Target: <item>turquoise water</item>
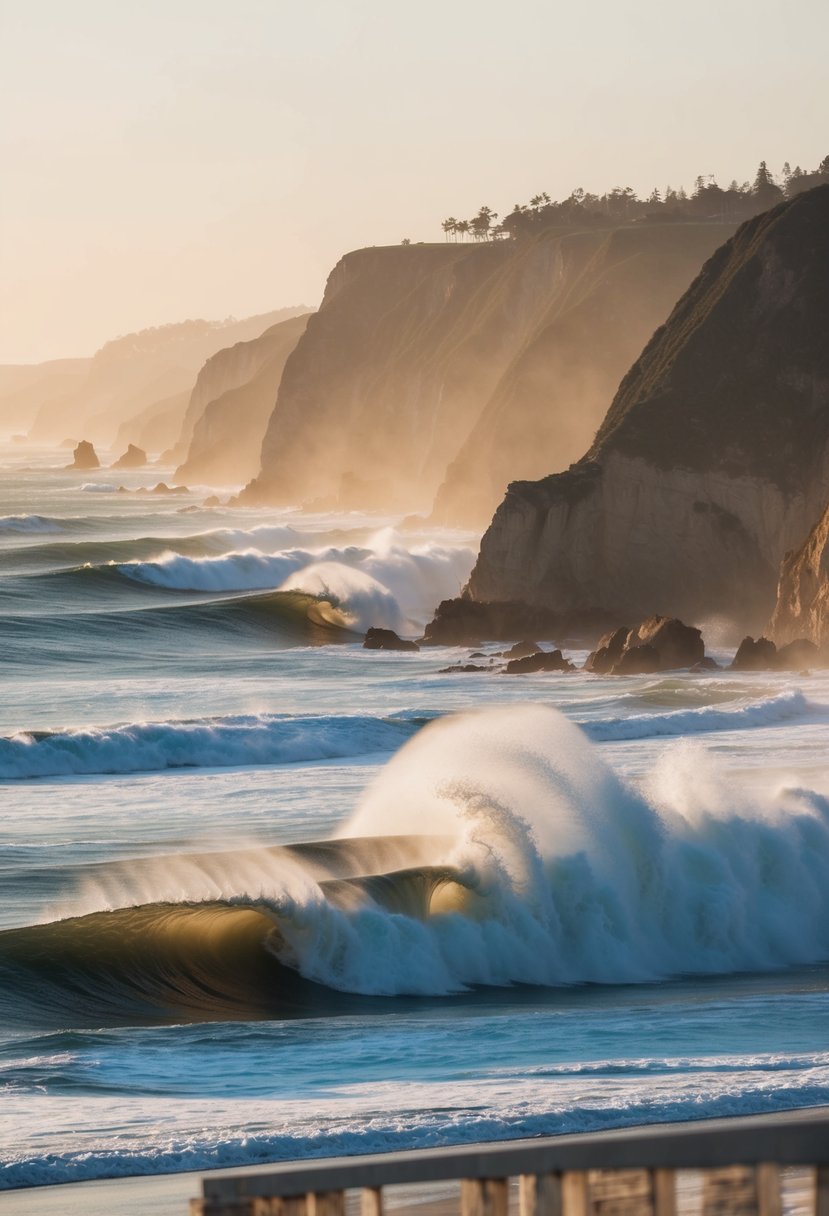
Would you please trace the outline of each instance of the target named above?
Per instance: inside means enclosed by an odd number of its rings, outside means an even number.
[[[65,453],[10,447],[0,450],[0,628],[4,644],[0,750],[0,1187],[586,1129],[635,1122],[784,1109],[828,1101],[829,842],[826,677],[713,674],[623,678],[439,674],[459,652],[439,649],[412,655],[363,652],[359,634],[371,623],[417,633],[440,598],[458,593],[474,559],[475,537],[446,531],[401,529],[396,519],[202,508],[206,492],[169,496],[117,492],[170,479],[169,469],[119,475],[64,472]]]

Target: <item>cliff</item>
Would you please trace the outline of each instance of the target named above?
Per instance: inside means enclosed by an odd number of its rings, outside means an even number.
[[[441,522],[485,522],[510,477],[565,467],[590,442],[612,389],[656,324],[730,229],[715,225],[644,225],[606,231],[545,233],[528,240],[467,245],[450,244],[364,249],[345,256],[331,274],[322,304],[287,363],[263,445],[261,474],[243,496],[249,502],[325,501],[342,505],[431,510]]]
[[[285,363],[307,326],[309,313],[276,324],[254,341],[239,344],[214,356],[202,369],[190,400],[184,430],[193,423],[186,458],[175,474],[177,479],[218,484],[246,483],[258,470],[264,433],[275,402]],[[194,422],[193,401],[205,402]]]
[[[561,611],[605,611],[623,618],[655,612],[692,618],[718,611],[752,625],[767,619],[772,606],[779,562],[823,510],[829,491],[829,189],[820,187],[747,222],[712,257],[628,372],[587,455],[568,471],[539,481],[513,483],[485,535],[466,594],[476,599],[523,599]]]
[[[822,647],[829,645],[829,507],[827,507],[800,547],[786,554],[781,565],[777,601],[769,628],[770,635],[779,646],[804,637]]]
[[[29,434],[32,438],[61,440],[68,435],[84,434],[105,445],[115,439],[122,423],[143,413],[148,407],[191,390],[198,371],[209,357],[230,343],[257,337],[271,324],[305,310],[299,309],[281,309],[274,312],[238,320],[232,318],[219,322],[193,320],[160,326],[123,336],[107,343],[97,351],[69,393],[44,399],[32,423]],[[127,434],[126,441],[134,441],[135,436]]]

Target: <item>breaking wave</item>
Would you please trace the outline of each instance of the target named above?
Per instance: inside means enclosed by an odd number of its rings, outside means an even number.
[[[415,733],[425,719],[406,715],[386,717],[313,715],[297,716],[264,713],[213,718],[135,723],[54,731],[20,732],[0,739],[0,781],[80,775],[121,774],[199,767],[209,768],[272,765],[352,757],[395,750]]]
[[[829,706],[810,701],[798,690],[790,690],[770,697],[726,708],[707,706],[664,713],[641,714],[582,723],[582,728],[591,739],[602,742],[633,740],[654,737],[686,736],[717,731],[739,730],[770,726],[806,718],[826,718],[829,714]]]
[[[428,724],[389,761],[335,841],[253,852],[124,864],[114,876],[103,873],[57,921],[0,934],[0,1008],[10,1020],[59,1017],[61,1025],[236,1016],[257,1017],[342,1011],[356,999],[456,994],[477,986],[639,983],[680,975],[775,970],[829,959],[829,801],[808,788],[742,794],[723,778],[699,745],[685,741],[667,749],[644,789],[623,782],[606,766],[584,734],[554,710],[531,705],[459,714]]]
[[[56,533],[62,531],[64,524],[60,519],[34,514],[13,514],[0,517],[0,534],[28,533],[35,534],[41,534]]]

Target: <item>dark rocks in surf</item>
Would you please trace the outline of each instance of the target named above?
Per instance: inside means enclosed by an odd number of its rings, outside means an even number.
[[[661,670],[659,653],[654,646],[646,644],[627,647],[613,667],[611,675],[620,675],[652,674]]]
[[[774,669],[777,665],[777,649],[775,643],[768,638],[760,637],[756,640],[747,635],[741,642],[730,666],[732,670],[747,671],[766,671]]]
[[[509,660],[526,658],[527,657],[541,652],[541,648],[538,643],[526,640],[517,642],[508,650],[503,653],[503,657]]]
[[[776,665],[780,670],[800,671],[813,667],[826,665],[826,660],[819,647],[813,642],[805,638],[800,638],[794,640],[778,649],[776,659]]]
[[[456,664],[439,670],[439,674],[462,674],[492,671],[494,668],[471,663],[466,664]]]
[[[507,674],[527,674],[539,672],[567,672],[575,670],[574,665],[562,655],[561,650],[557,649],[551,652],[540,651],[521,657],[513,659],[506,664],[505,670]]]
[[[720,670],[720,664],[710,656],[704,656],[700,661],[692,666],[689,670],[694,673],[699,673],[711,671]]]
[[[80,441],[76,447],[73,454],[73,463],[66,467],[76,470],[91,470],[100,468],[100,462],[94,448],[93,444],[88,441]]]
[[[704,645],[700,630],[677,619],[655,615],[648,618],[632,629],[622,626],[602,637],[596,649],[588,656],[583,669],[599,674],[641,674],[659,671],[693,667],[704,660]]]
[[[371,627],[367,630],[362,648],[373,650],[416,652],[421,649],[415,641],[401,639],[395,631],[377,627]]]
[[[123,454],[111,467],[115,469],[134,468],[139,468],[147,465],[147,455],[145,451],[139,447],[130,443]]]
[[[536,636],[554,638],[560,633],[562,625],[561,618],[547,609],[534,607],[520,601],[476,601],[464,598],[456,598],[440,602],[433,619],[426,627],[422,641],[427,645],[459,645],[473,647],[479,646],[482,640],[505,641]]]

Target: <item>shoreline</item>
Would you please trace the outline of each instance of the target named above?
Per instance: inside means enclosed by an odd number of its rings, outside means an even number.
[[[262,1164],[109,1179],[105,1178],[0,1191],[0,1212],[9,1216],[110,1216],[114,1212],[128,1216],[187,1216],[189,1199],[201,1196],[201,1180],[206,1176],[251,1176],[271,1173],[292,1162],[273,1162]],[[459,1191],[459,1181],[455,1182],[429,1182],[385,1188],[385,1206],[389,1211],[405,1209],[409,1214],[428,1213],[432,1216],[448,1216],[458,1210],[454,1194]],[[796,1108],[787,1111],[667,1123],[631,1124],[628,1129],[698,1126],[702,1123],[720,1123],[734,1126],[765,1121],[807,1123],[813,1119],[829,1116],[829,1104]],[[784,1212],[794,1214],[805,1210],[812,1190],[811,1171],[805,1166],[785,1170]],[[700,1192],[698,1171],[682,1171],[678,1193],[678,1211],[690,1214],[696,1210]],[[507,1141],[484,1141],[474,1147],[485,1152],[488,1148],[509,1143],[517,1146],[555,1137],[524,1138]],[[315,1158],[319,1162],[354,1161],[354,1157]],[[347,1216],[360,1210],[353,1201],[347,1204]],[[587,1136],[603,1134],[597,1131],[583,1134]]]

